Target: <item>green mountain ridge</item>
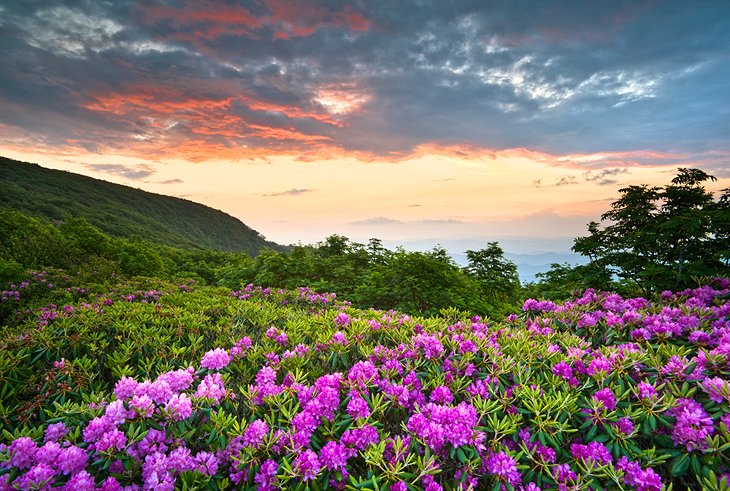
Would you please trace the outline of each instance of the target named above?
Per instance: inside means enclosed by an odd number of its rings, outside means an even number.
[[[119,237],[139,236],[151,242],[177,247],[192,248],[209,248],[229,252],[245,252],[253,256],[266,247],[276,250],[285,250],[283,246],[267,240],[258,232],[236,218],[216,209],[184,199],[147,192],[142,190],[69,172],[44,168],[38,165],[0,157],[0,207],[56,222],[63,220],[65,215],[80,216],[105,233]]]

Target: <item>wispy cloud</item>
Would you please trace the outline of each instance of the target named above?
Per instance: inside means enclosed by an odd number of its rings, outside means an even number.
[[[270,197],[277,196],[296,196],[308,193],[315,192],[317,189],[305,188],[293,188],[288,190],[280,192],[270,193],[262,195],[265,196]]]
[[[98,172],[120,176],[132,180],[141,180],[149,177],[156,173],[156,171],[152,166],[145,164],[132,165],[112,164],[84,164],[84,166],[91,171]]]
[[[379,216],[351,222],[350,225],[362,226],[381,225],[449,225],[464,224],[469,222],[455,218],[433,219],[409,220],[401,220],[383,216]]]
[[[613,177],[623,174],[628,174],[629,170],[626,168],[617,168],[613,169],[604,169],[597,171],[588,171],[582,175],[586,182],[594,182],[597,184],[602,186],[615,184],[619,181]]]

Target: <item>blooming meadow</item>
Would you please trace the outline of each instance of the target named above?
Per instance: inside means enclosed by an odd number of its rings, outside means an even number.
[[[13,285],[2,294],[3,308],[15,312],[0,330],[0,490],[68,489],[72,490],[233,489],[462,490],[473,489],[558,490],[609,489],[728,489],[730,453],[730,283],[723,279],[697,289],[664,293],[655,299],[631,298],[589,290],[565,303],[526,300],[522,311],[496,322],[451,309],[436,317],[412,317],[393,311],[359,310],[333,295],[304,290],[277,291],[249,286],[240,291],[140,280],[101,289],[74,285],[74,278],[38,273],[24,285]],[[38,305],[28,293],[40,288],[57,292],[57,303]]]

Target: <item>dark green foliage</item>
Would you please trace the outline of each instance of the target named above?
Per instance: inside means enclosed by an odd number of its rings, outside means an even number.
[[[596,267],[594,263],[573,266],[566,263],[562,264],[553,263],[548,271],[536,275],[539,281],[525,285],[524,296],[556,300],[569,299],[577,293],[590,288],[600,288],[607,291],[624,291],[623,285],[614,282],[606,269],[601,267]]]
[[[436,315],[446,308],[467,311],[498,318],[509,312],[518,304],[520,289],[515,265],[503,257],[502,249],[494,242],[482,251],[469,251],[470,267],[462,268],[455,264],[442,247],[426,252],[384,249],[376,238],[366,246],[352,242],[344,236],[332,236],[314,246],[296,245],[287,254],[266,248],[254,259],[244,252],[222,252],[209,249],[188,249],[154,244],[136,236],[121,238],[110,237],[80,217],[66,216],[64,221],[55,226],[17,212],[3,211],[0,207],[0,275],[7,279],[3,285],[13,281],[24,269],[62,268],[89,278],[136,277],[141,276],[165,279],[190,278],[201,284],[216,285],[239,289],[250,283],[271,287],[293,289],[305,286],[321,291],[333,291],[363,308],[395,309],[413,314]]]
[[[717,200],[704,188],[705,182],[717,180],[700,169],[679,169],[678,175],[666,187],[632,186],[621,189],[621,197],[612,204],[612,209],[602,215],[601,219],[610,223],[603,227],[592,221],[588,226],[589,235],[575,239],[573,250],[590,258],[590,267],[593,272],[599,271],[602,279],[614,275],[628,285],[636,288],[643,293],[668,289],[680,289],[694,284],[693,278],[726,274],[729,263],[730,203],[726,193]],[[606,285],[591,284],[599,289]]]
[[[305,286],[321,291],[334,291],[361,308],[393,309],[410,313],[435,315],[445,309],[465,310],[496,318],[506,314],[517,305],[521,290],[515,265],[504,258],[502,249],[495,243],[490,243],[486,249],[479,251],[470,251],[472,262],[468,268],[461,268],[452,260],[443,248],[438,247],[426,252],[407,251],[401,248],[391,251],[384,248],[378,239],[371,239],[367,245],[353,243],[346,237],[335,235],[314,246],[295,245],[288,254],[265,249],[250,265],[227,268],[218,283],[233,288],[240,288],[249,283],[289,289]]]
[[[497,242],[490,242],[485,249],[477,251],[467,250],[466,253],[469,263],[466,271],[481,284],[483,297],[493,304],[503,304],[512,305],[518,300],[521,292],[521,287],[516,265],[504,257],[504,252]]]
[[[269,241],[237,219],[220,211],[187,200],[155,194],[67,172],[48,169],[35,165],[0,157],[0,208],[22,212],[27,215],[51,221],[68,221],[68,215],[82,217],[91,225],[113,237],[140,236],[151,242],[177,247],[209,248],[224,251],[246,252],[254,256],[264,247],[283,249],[278,245]]]

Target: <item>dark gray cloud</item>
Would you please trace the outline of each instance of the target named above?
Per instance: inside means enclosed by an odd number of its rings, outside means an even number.
[[[708,152],[730,154],[730,90],[730,51],[730,3],[720,0],[698,2],[551,2],[547,4],[508,1],[418,2],[351,2],[264,0],[238,3],[214,1],[102,2],[83,0],[61,4],[52,1],[10,2],[0,8],[0,43],[3,47],[3,62],[0,66],[0,146],[19,130],[40,147],[76,147],[98,153],[113,151],[154,158],[174,155],[196,161],[211,158],[261,158],[276,152],[296,153],[304,160],[348,153],[398,159],[422,145],[467,144],[497,149],[528,148],[554,153],[654,151],[681,154],[682,163]],[[607,174],[595,182],[608,183],[617,177]],[[652,163],[652,157],[634,163]]]
[[[180,184],[184,182],[184,180],[176,178],[174,179],[170,179],[156,182],[156,184],[166,184],[164,185],[171,184]]]

